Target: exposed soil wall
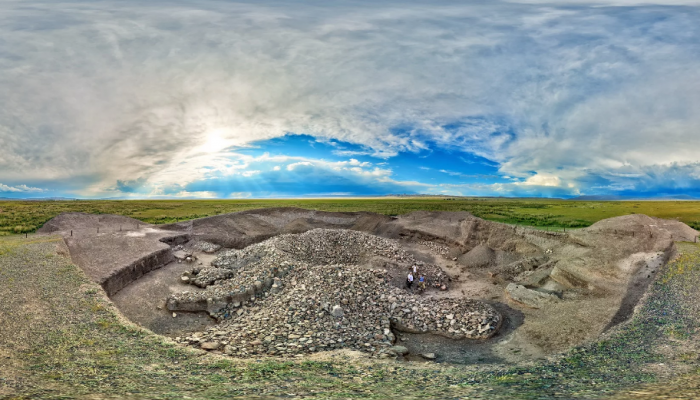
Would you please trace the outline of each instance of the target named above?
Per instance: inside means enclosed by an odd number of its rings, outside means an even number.
[[[154,252],[120,268],[115,269],[112,274],[104,278],[102,282],[99,282],[109,297],[125,287],[140,278],[147,273],[154,270],[162,267],[175,259],[170,248],[165,248],[154,251]]]

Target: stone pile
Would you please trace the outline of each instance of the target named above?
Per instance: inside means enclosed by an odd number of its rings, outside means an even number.
[[[269,288],[274,282],[264,284],[266,279],[274,279],[280,273],[279,268],[285,269],[290,265],[300,264],[317,265],[337,264],[356,265],[373,257],[379,257],[394,265],[402,265],[406,270],[400,270],[400,281],[411,265],[417,265],[420,273],[425,274],[427,286],[447,288],[449,277],[439,267],[418,261],[410,254],[401,248],[396,241],[361,232],[347,230],[315,229],[304,233],[281,235],[239,250],[228,250],[218,255],[210,267],[201,268],[197,267],[183,274],[182,281],[207,289],[201,292],[185,292],[172,297],[172,309],[178,309],[175,303],[209,302],[215,304],[225,302],[227,298],[239,298],[242,294],[252,292],[259,293],[262,289]]]
[[[362,351],[378,356],[389,351],[394,341],[392,328],[415,333],[433,333],[457,339],[464,338],[480,339],[489,337],[496,332],[501,322],[501,317],[491,306],[475,301],[452,299],[434,299],[414,295],[404,290],[387,286],[385,270],[368,270],[346,265],[318,265],[298,264],[290,267],[283,277],[276,281],[277,290],[271,290],[241,304],[230,304],[225,311],[231,316],[209,331],[184,338],[178,338],[180,342],[207,349],[220,349],[231,355],[246,357],[260,355],[288,356],[344,348]]]
[[[438,267],[419,262],[400,248],[397,242],[360,232],[343,230],[316,229],[302,234],[282,235],[240,250],[229,250],[219,255],[209,268],[198,266],[183,275],[183,280],[207,289],[199,292],[185,292],[171,296],[167,303],[170,310],[207,311],[221,323],[216,328],[177,340],[208,350],[224,350],[227,354],[245,357],[260,355],[290,356],[320,351],[345,348],[363,351],[377,356],[391,354],[390,349],[394,341],[393,328],[408,332],[437,334],[456,339],[463,338],[480,339],[492,336],[501,324],[501,317],[493,308],[481,302],[458,299],[434,299],[391,286],[395,271],[385,268],[366,268],[361,265],[368,260],[379,257],[391,265],[418,266],[421,272],[429,275],[428,285],[443,286],[449,277]]]
[[[214,253],[222,248],[221,247],[220,245],[204,241],[196,241],[192,246],[193,249],[201,251],[205,253]]]
[[[421,241],[418,243],[429,248],[433,253],[444,256],[448,255],[449,251],[450,250],[448,246],[441,245],[430,241]]]

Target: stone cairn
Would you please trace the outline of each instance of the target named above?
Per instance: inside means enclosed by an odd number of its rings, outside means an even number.
[[[182,277],[186,281],[204,289],[173,295],[168,301],[169,310],[199,311],[204,309],[221,322],[216,327],[176,340],[208,350],[222,350],[227,354],[244,357],[261,355],[290,356],[344,348],[358,350],[377,356],[389,355],[395,340],[392,328],[405,332],[437,334],[456,339],[484,339],[494,335],[503,320],[498,312],[485,303],[463,299],[440,299],[415,295],[407,290],[390,286],[390,271],[360,266],[368,256],[380,256],[410,265],[417,262],[394,241],[361,232],[342,230],[317,229],[301,234],[282,235],[240,250],[227,250],[212,261],[212,267],[196,267]],[[436,266],[423,265],[420,270],[432,278],[431,286],[445,285],[449,277]]]

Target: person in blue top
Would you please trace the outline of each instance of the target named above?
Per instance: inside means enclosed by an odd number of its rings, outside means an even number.
[[[425,278],[423,274],[420,274],[419,279],[419,283],[418,285],[421,290],[425,290],[426,286],[425,285]]]

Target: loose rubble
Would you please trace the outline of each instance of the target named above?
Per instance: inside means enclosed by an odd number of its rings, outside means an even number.
[[[387,286],[384,271],[359,269],[354,266],[336,264],[328,266],[295,265],[276,283],[279,287],[277,292],[268,291],[243,303],[230,303],[224,312],[231,316],[201,335],[179,338],[180,342],[198,346],[204,343],[218,342],[225,343],[224,351],[228,354],[244,357],[264,354],[286,356],[344,348],[359,350],[379,356],[388,352],[395,339],[391,328],[414,333],[432,333],[455,339],[467,338],[482,339],[492,336],[500,326],[501,316],[489,305],[475,301],[451,299],[433,299],[412,294],[404,290]]]
[[[205,253],[214,253],[220,250],[221,246],[220,245],[204,241],[196,241],[192,246],[193,249],[201,251]]]
[[[433,253],[444,256],[448,255],[450,248],[447,246],[442,245],[429,241],[421,241],[418,243],[429,248]]]
[[[396,241],[361,232],[347,230],[315,229],[305,233],[281,235],[240,250],[229,250],[221,254],[213,261],[211,267],[196,267],[182,275],[184,281],[207,290],[200,292],[185,292],[171,297],[169,302],[171,309],[189,304],[191,308],[178,308],[187,311],[205,310],[199,306],[208,302],[206,310],[212,312],[217,305],[246,300],[251,296],[270,289],[275,283],[275,278],[281,278],[292,265],[306,264],[310,265],[339,264],[357,265],[373,257],[385,260],[386,265],[395,267],[399,270],[389,272],[392,278],[398,276],[398,282],[404,283],[405,273],[412,265],[417,265],[420,273],[425,274],[427,286],[447,289],[449,285],[449,277],[437,266],[418,261],[410,254],[401,248]]]
[[[229,250],[220,255],[206,268],[196,267],[185,275],[190,283],[207,289],[200,292],[185,292],[172,296],[168,301],[168,309],[190,311],[205,309],[221,323],[205,332],[178,338],[179,342],[209,350],[222,349],[226,354],[244,357],[260,355],[291,356],[335,349],[359,350],[380,357],[398,355],[391,349],[395,341],[392,329],[415,333],[430,333],[456,339],[466,338],[483,339],[496,333],[502,321],[501,315],[489,305],[473,300],[443,298],[439,299],[416,295],[404,288],[390,285],[394,272],[389,268],[371,268],[362,266],[369,258],[382,257],[389,264],[397,263],[403,266],[420,265],[420,271],[428,276],[428,285],[438,287],[445,286],[450,279],[439,267],[418,262],[394,241],[355,231],[316,229],[302,234],[282,235],[240,250]]]

